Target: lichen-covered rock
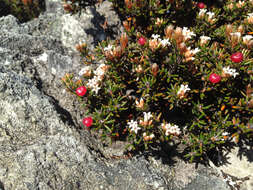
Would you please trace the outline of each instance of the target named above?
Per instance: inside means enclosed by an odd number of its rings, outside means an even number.
[[[108,148],[102,146],[100,142],[81,126],[81,120],[84,115],[84,110],[73,95],[65,91],[60,79],[67,72],[78,73],[82,65],[78,53],[74,51],[74,45],[82,39],[92,47],[96,42],[109,36],[99,24],[107,19],[109,26],[113,28],[116,36],[120,31],[120,22],[110,7],[110,3],[106,1],[97,9],[91,8],[80,17],[63,14],[61,7],[61,0],[47,0],[46,5],[48,10],[38,18],[21,25],[14,16],[0,17],[0,145],[0,190],[19,189],[40,189],[44,190],[55,189],[79,189],[138,190],[166,189],[177,190],[181,189],[188,190],[198,189],[215,190],[229,190],[226,184],[215,170],[202,166],[196,169],[193,164],[187,164],[178,159],[172,165],[174,158],[171,154],[147,156],[124,157],[122,150],[124,143],[116,143]],[[76,33],[77,28],[80,32]]]

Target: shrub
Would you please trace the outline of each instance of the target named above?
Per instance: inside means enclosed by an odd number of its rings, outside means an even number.
[[[5,15],[11,14],[18,18],[20,22],[25,22],[30,20],[39,16],[40,12],[41,12],[45,10],[45,4],[44,0],[40,1],[26,0],[19,1],[21,0],[2,0],[0,1],[0,5],[1,15],[3,16],[7,16]]]
[[[252,52],[253,40],[251,34],[253,27],[253,1],[237,2],[233,1],[227,2],[221,8],[211,5],[205,9],[197,7],[197,3],[190,1],[158,1],[126,0],[124,5],[121,1],[114,0],[114,4],[125,16],[136,15],[136,18],[131,17],[128,27],[124,24],[126,31],[119,39],[112,41],[102,41],[94,51],[89,50],[86,44],[77,45],[77,48],[86,59],[86,65],[80,72],[80,79],[76,82],[73,75],[67,74],[62,81],[73,94],[78,87],[83,86],[87,87],[87,93],[80,99],[88,110],[86,116],[92,117],[93,121],[91,128],[100,132],[103,139],[123,139],[129,142],[127,148],[134,150],[143,147],[147,149],[161,144],[174,143],[185,143],[186,157],[192,161],[196,157],[205,158],[210,150],[221,150],[225,144],[235,144],[244,139],[253,139],[253,120],[252,116],[253,110],[253,65]],[[181,17],[177,15],[182,14],[189,16],[189,27],[180,26]],[[89,64],[103,62],[95,68]],[[144,22],[138,22],[139,18]]]

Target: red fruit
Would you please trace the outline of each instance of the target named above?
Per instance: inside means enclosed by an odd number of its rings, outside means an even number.
[[[143,37],[140,37],[138,41],[138,42],[141,46],[145,45],[146,41],[147,40]]]
[[[235,63],[238,63],[242,61],[243,59],[243,54],[240,52],[235,52],[237,53],[233,53],[231,56],[231,61]]]
[[[216,84],[214,83],[219,83],[221,80],[221,76],[217,74],[214,73],[209,76],[209,80],[210,82]]]
[[[205,4],[203,2],[199,2],[198,4],[197,2],[197,6],[201,9],[205,8]]]
[[[84,126],[89,127],[92,125],[93,121],[92,117],[88,117],[84,118],[82,122]]]
[[[76,94],[79,96],[84,96],[86,94],[87,90],[85,86],[81,86],[76,89]]]

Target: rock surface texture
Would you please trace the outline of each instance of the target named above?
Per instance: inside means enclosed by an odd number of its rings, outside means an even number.
[[[115,148],[111,147],[106,148],[88,131],[82,129],[81,120],[84,115],[82,108],[71,94],[65,92],[60,80],[65,73],[78,73],[82,65],[79,55],[75,50],[75,45],[80,42],[86,42],[92,47],[99,41],[107,37],[114,38],[119,34],[122,29],[120,21],[109,2],[105,2],[97,8],[91,8],[79,17],[65,14],[62,9],[60,0],[46,1],[47,11],[38,18],[20,25],[16,18],[10,15],[0,18],[0,190],[29,190],[72,189],[93,190],[99,189],[118,190],[155,190],[159,189],[180,190],[230,190],[216,169],[201,166],[196,169],[194,164],[187,164],[175,158],[141,155],[130,158],[126,157],[115,159],[113,155],[123,155],[120,143],[114,144]],[[108,20],[108,24],[112,31],[106,33],[101,26],[106,18]]]

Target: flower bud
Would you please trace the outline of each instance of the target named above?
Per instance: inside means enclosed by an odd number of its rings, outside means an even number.
[[[166,38],[172,39],[170,38],[172,38],[172,35],[174,30],[174,26],[172,25],[170,25],[166,27],[164,32],[166,36]]]
[[[126,31],[130,31],[130,24],[126,19],[124,22],[123,20],[123,25],[126,30]]]
[[[163,21],[163,19],[157,18],[155,24],[155,25],[159,26],[162,25]]]
[[[232,10],[234,6],[233,3],[231,3],[227,5],[227,8],[231,10]]]
[[[124,51],[126,47],[128,42],[128,38],[126,33],[123,33],[120,38],[120,42],[122,51]]]
[[[178,27],[177,27],[174,32],[174,38],[175,40],[180,37],[183,36],[182,33],[182,28]]]
[[[229,25],[226,25],[226,30],[225,28],[227,37],[230,37],[230,33],[232,33],[233,29],[232,25],[231,24],[227,24]]]
[[[153,51],[158,48],[159,43],[157,39],[152,39],[154,40],[149,40],[149,46],[152,51]]]
[[[143,71],[143,69],[141,65],[138,65],[136,69],[134,70],[138,73],[142,73]]]
[[[122,55],[122,51],[120,46],[116,46],[118,47],[114,48],[113,53],[112,52],[113,57],[118,58]]]
[[[152,74],[156,77],[159,70],[159,68],[157,64],[155,63],[153,64],[152,64],[151,68]]]
[[[136,103],[136,107],[142,109],[144,108],[144,101],[141,97],[140,101],[136,100],[135,103]]]
[[[240,1],[236,3],[237,8],[242,8],[244,6],[245,2],[241,1]]]
[[[244,32],[244,26],[242,25],[240,25],[237,30],[237,32],[240,32],[241,34],[241,36]]]
[[[181,43],[180,43],[178,48],[179,48],[181,54],[184,54],[187,50],[186,44],[183,42]]]

